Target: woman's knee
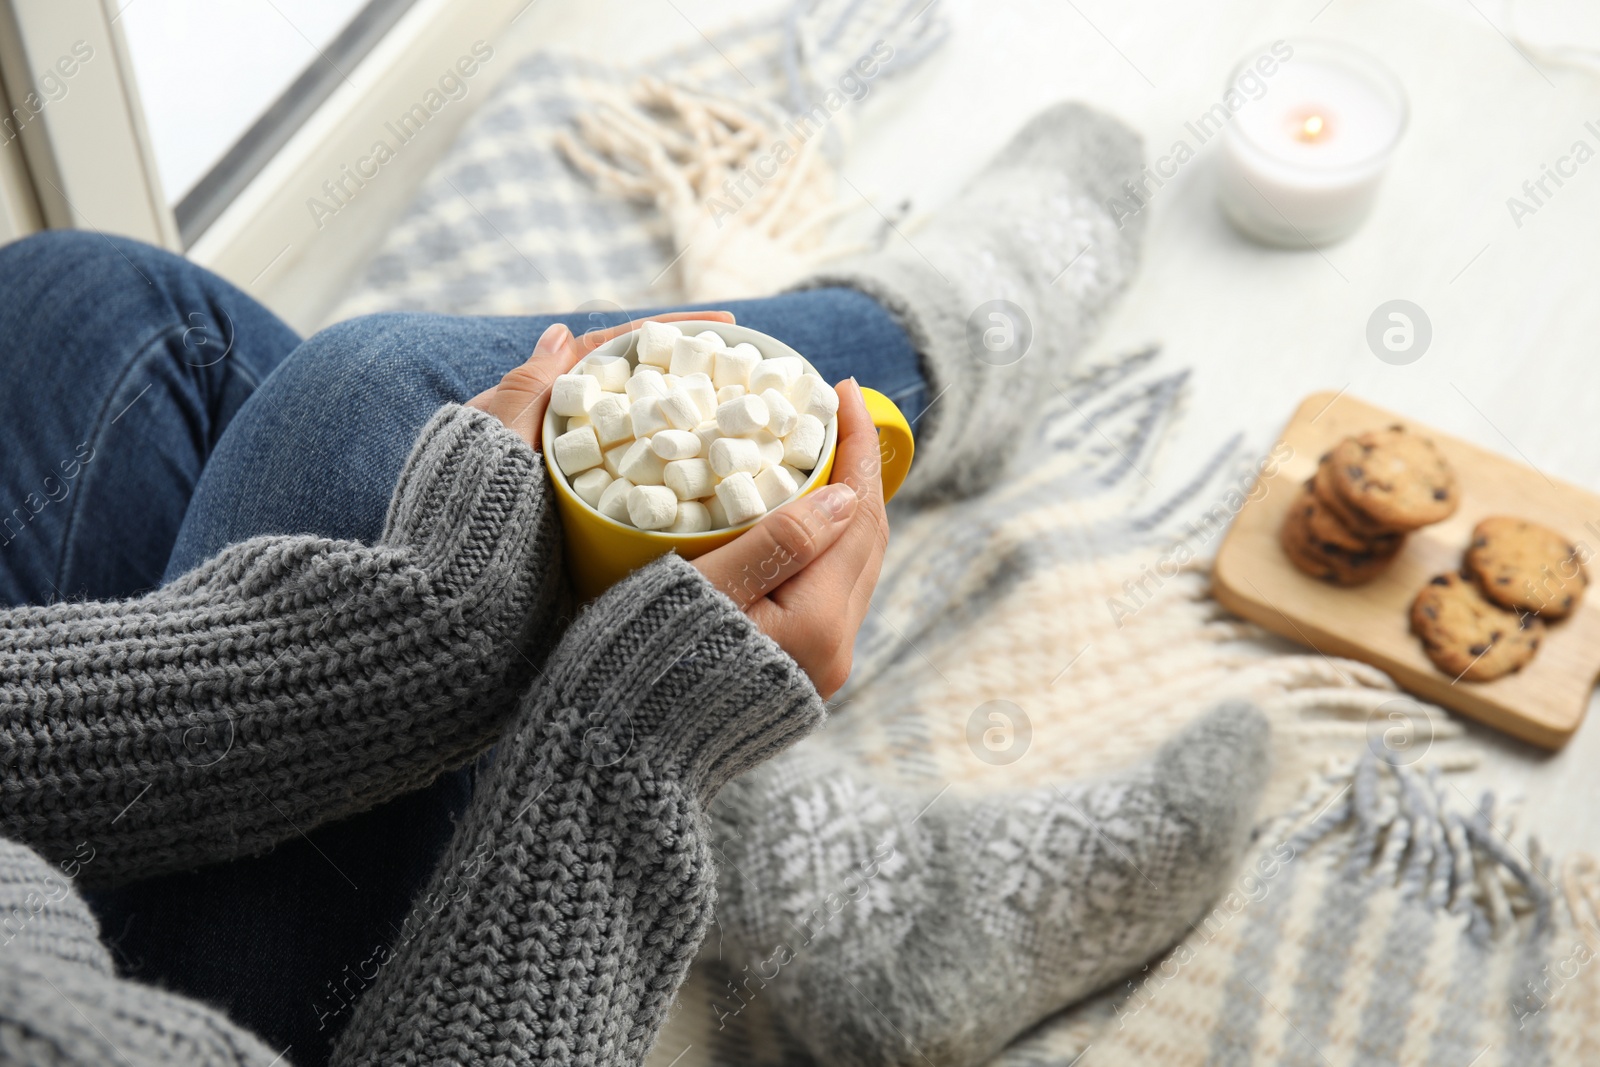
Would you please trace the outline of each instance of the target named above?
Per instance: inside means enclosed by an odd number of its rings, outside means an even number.
[[[10,293],[29,288],[47,289],[67,285],[87,292],[136,287],[147,290],[164,274],[188,265],[181,256],[130,238],[80,230],[63,229],[42,231],[0,247],[0,282]]]
[[[214,461],[276,467],[280,476],[300,460],[315,468],[351,462],[369,471],[395,474],[416,435],[442,404],[465,401],[494,382],[517,361],[514,342],[499,321],[397,311],[365,316],[331,325],[301,343],[257,391],[224,438]]]
[[[303,342],[258,389],[222,436],[196,490],[166,573],[169,579],[230,543],[262,533],[313,532],[326,536],[370,540],[379,535],[389,496],[418,432],[441,404],[471,398],[517,362],[518,332],[510,320],[466,319],[411,313],[384,313],[337,323]]]
[[[0,332],[27,363],[9,368],[34,379],[64,376],[78,387],[122,377],[136,359],[158,349],[172,355],[182,375],[221,365],[210,377],[220,380],[242,365],[252,386],[298,341],[290,329],[221,279],[179,256],[132,239],[75,230],[54,230],[35,234],[0,248],[0,286],[10,298],[0,309]]]
[[[497,370],[514,348],[503,330],[493,325],[495,320],[469,319],[421,313],[395,312],[363,316],[326,327],[302,343],[267,387],[276,391],[294,389],[294,405],[354,404],[367,411],[397,417],[404,422],[423,420],[444,403],[466,400],[487,386],[479,383],[491,375],[495,380],[503,370]]]

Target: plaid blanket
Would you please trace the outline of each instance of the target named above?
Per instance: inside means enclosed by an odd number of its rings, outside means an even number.
[[[828,730],[815,740],[899,783],[984,793],[1090,774],[1133,763],[1219,698],[1244,694],[1274,720],[1274,766],[1255,847],[1231,891],[1163,958],[1036,1028],[995,1061],[997,1065],[1430,1063],[1446,1067],[1599,1062],[1600,868],[1587,856],[1547,857],[1494,796],[1469,797],[1453,783],[1476,760],[1469,741],[1443,712],[1405,697],[1385,675],[1361,664],[1301,652],[1224,613],[1209,596],[1207,560],[1251,481],[1265,442],[1231,441],[1169,496],[1153,490],[1178,428],[1189,376],[1152,348],[1088,368],[1057,384],[1060,396],[1024,447],[1016,472],[978,499],[892,516],[896,536],[857,648],[856,671]],[[670,231],[649,207],[595,193],[556,152],[551,135],[594,99],[641,74],[548,54],[531,57],[501,85],[426,183],[339,313],[401,308],[485,314],[665,303],[675,300]],[[786,19],[743,27],[650,64],[649,72],[711,90],[784,104],[857,35],[906,22],[907,6],[892,0],[800,4]],[[759,998],[720,1028],[714,1007],[727,980],[714,930],[651,1061],[658,1066],[805,1064],[808,1060]],[[977,758],[968,731],[976,708],[1005,700],[1023,753],[1005,767]],[[937,45],[941,28],[931,21],[900,54],[913,61]]]
[[[554,134],[583,112],[649,73],[759,106],[812,99],[880,36],[894,40],[895,56],[881,67],[880,82],[917,65],[937,47],[947,31],[938,0],[805,0],[779,20],[751,23],[627,70],[548,52],[530,55],[500,84],[427,179],[337,310],[332,320],[383,310],[417,310],[462,314],[515,314],[592,309],[610,311],[678,302],[683,297],[671,268],[677,258],[668,224],[652,206],[597,193],[572,169],[555,144]],[[838,132],[830,130],[829,151],[841,151]]]

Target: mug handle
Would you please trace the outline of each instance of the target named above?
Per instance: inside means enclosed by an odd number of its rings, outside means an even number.
[[[908,421],[900,410],[887,396],[873,389],[862,387],[861,392],[869,414],[879,433],[883,494],[886,501],[893,498],[908,474],[915,451],[914,440]]]

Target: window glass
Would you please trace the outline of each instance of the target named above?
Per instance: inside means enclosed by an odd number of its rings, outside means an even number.
[[[126,39],[163,188],[188,246],[329,94],[346,82],[360,60],[413,0],[123,0],[116,16]]]

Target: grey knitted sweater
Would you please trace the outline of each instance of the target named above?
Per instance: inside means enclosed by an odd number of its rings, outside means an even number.
[[[424,429],[397,485],[383,536],[374,546],[309,537],[261,537],[230,548],[179,581],[145,597],[119,603],[72,603],[0,612],[0,852],[0,1062],[34,1064],[273,1064],[286,1060],[206,1006],[116,977],[92,916],[71,883],[109,883],[246,855],[419,786],[498,742],[496,754],[427,893],[432,918],[386,957],[334,1052],[334,1064],[621,1064],[642,1062],[703,935],[715,894],[704,807],[726,781],[807,733],[822,719],[822,705],[802,671],[689,565],[671,556],[641,570],[590,605],[560,637],[558,537],[539,456],[490,416],[447,406]]]

